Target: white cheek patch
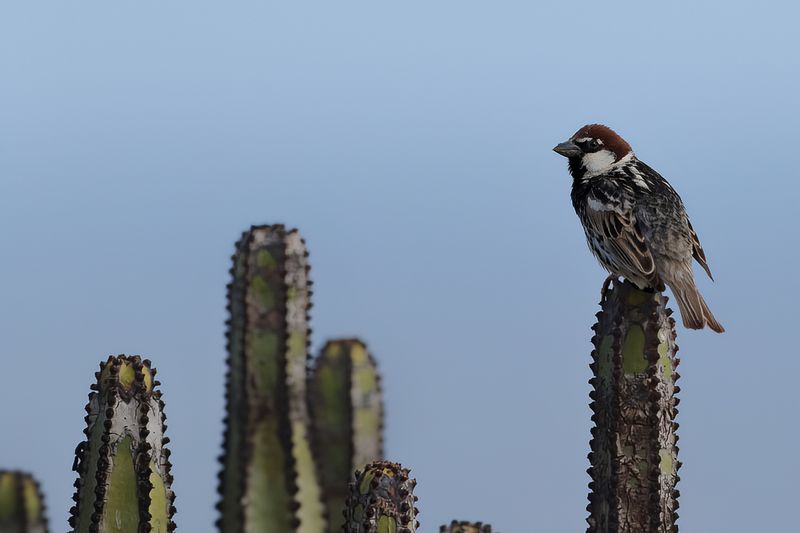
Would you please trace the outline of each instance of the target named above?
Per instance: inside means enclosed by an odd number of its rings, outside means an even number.
[[[616,158],[614,152],[607,150],[601,150],[596,152],[585,154],[582,159],[582,164],[586,169],[588,174],[595,174],[603,171],[614,165]]]

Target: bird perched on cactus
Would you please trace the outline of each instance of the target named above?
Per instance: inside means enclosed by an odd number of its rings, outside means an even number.
[[[629,144],[606,125],[592,124],[581,128],[568,140],[557,145],[553,150],[568,159],[569,171],[573,179],[571,198],[584,229],[589,247],[602,266],[615,277],[622,276],[642,289],[663,290],[665,284],[671,288],[676,297],[685,328],[700,329],[707,326],[718,333],[725,329],[715,318],[696,287],[692,267],[693,257],[713,280],[706,257],[678,194],[660,174],[636,157]]]

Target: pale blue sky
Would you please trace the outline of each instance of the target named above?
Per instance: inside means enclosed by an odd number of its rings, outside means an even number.
[[[586,515],[590,331],[604,274],[588,252],[571,206],[565,161],[550,150],[586,122],[605,122],[616,129],[681,192],[718,282],[698,282],[727,334],[680,331],[681,530],[690,533],[786,531],[794,527],[798,476],[797,381],[800,365],[796,340],[798,157],[800,73],[796,2],[672,2],[660,9],[637,2],[387,2],[5,2],[0,9],[0,346],[4,379],[0,392],[0,466],[32,469],[44,483],[54,531],[64,530],[72,491],[72,453],[83,431],[82,410],[96,363],[110,353],[141,353],[153,359],[164,385],[181,532],[211,532],[223,409],[224,297],[233,242],[248,224],[280,221],[300,228],[310,247],[314,288],[314,350],[331,336],[360,335],[369,343],[385,377],[388,453],[416,474],[424,533],[455,517],[490,521],[502,532],[582,532]]]

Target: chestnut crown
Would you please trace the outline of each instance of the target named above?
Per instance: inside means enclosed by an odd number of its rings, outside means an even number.
[[[601,124],[589,124],[581,128],[565,142],[560,144],[554,148],[556,152],[567,157],[581,157],[586,154],[594,153],[603,150],[607,150],[613,153],[616,162],[632,152],[631,146],[614,131],[610,128]]]

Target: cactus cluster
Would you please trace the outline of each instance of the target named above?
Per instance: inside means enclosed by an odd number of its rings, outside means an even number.
[[[384,459],[382,431],[384,414],[378,370],[364,343],[357,339],[330,340],[312,362],[309,355],[311,290],[306,246],[298,232],[276,225],[251,227],[237,243],[228,291],[226,410],[220,477],[217,529],[222,533],[414,533],[419,527],[414,481],[406,468]],[[678,363],[674,321],[663,294],[639,290],[627,282],[614,282],[604,293],[593,340],[591,392],[593,420],[590,460],[589,533],[677,532],[677,397]],[[164,408],[155,369],[142,357],[118,355],[101,362],[86,408],[85,440],[78,445],[73,468],[78,474],[69,522],[72,533],[166,533],[175,530],[175,510]],[[20,472],[0,471],[0,533],[47,533],[43,499],[33,478]],[[492,533],[488,523],[457,521],[441,526],[441,533]]]
[[[219,488],[220,496],[218,525],[221,532],[267,531],[319,533],[341,531],[347,484],[356,467],[382,458],[383,408],[376,365],[362,342],[355,339],[331,341],[323,349],[310,371],[308,314],[311,296],[307,250],[298,232],[276,225],[252,227],[237,243],[228,290],[228,349],[227,406]]]

